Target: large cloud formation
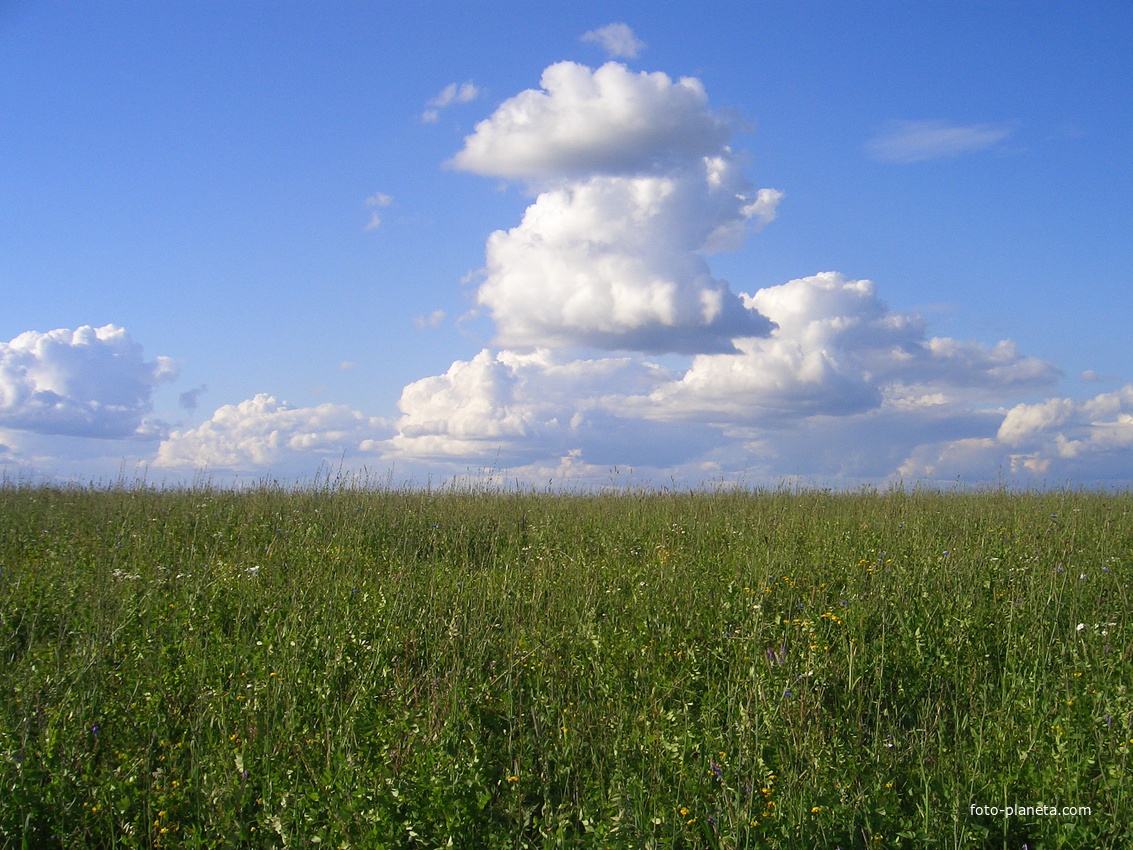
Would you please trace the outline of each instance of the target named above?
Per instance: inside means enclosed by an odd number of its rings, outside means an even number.
[[[154,438],[160,436],[164,426],[150,419],[152,390],[176,377],[178,369],[168,356],[146,361],[142,349],[123,328],[110,324],[100,327],[83,326],[76,329],[58,329],[43,333],[28,330],[8,342],[0,342],[0,427],[39,434],[105,438]]]
[[[523,182],[536,196],[516,228],[490,234],[478,300],[495,321],[499,346],[403,389],[397,435],[387,445],[388,457],[464,460],[492,456],[531,472],[592,470],[602,460],[694,475],[745,469],[759,475],[884,479],[902,475],[935,475],[963,447],[984,440],[1007,458],[1027,408],[1008,409],[1052,387],[1061,374],[1054,365],[1023,355],[1007,339],[993,345],[931,336],[921,316],[889,310],[872,283],[828,271],[745,294],[711,275],[707,255],[739,246],[747,234],[774,219],[781,191],[752,189],[730,144],[733,127],[711,108],[700,81],[632,71],[613,61],[596,70],[565,61],[545,69],[540,86],[506,100],[468,136],[449,164],[474,173]],[[691,355],[687,368],[673,368],[673,355]],[[648,358],[671,355],[665,368]],[[1064,421],[1051,415],[1039,425]]]
[[[908,459],[928,445],[941,452],[953,441],[993,437],[1005,414],[991,405],[1005,393],[1040,391],[1058,379],[1058,370],[1049,363],[1020,355],[1008,341],[993,346],[928,336],[921,316],[888,310],[869,281],[825,273],[743,295],[777,324],[769,338],[738,338],[739,354],[698,354],[682,374],[635,356],[580,359],[544,348],[529,354],[484,350],[471,361],[457,361],[445,375],[422,379],[405,388],[400,403],[403,414],[391,446],[399,456],[468,458],[498,452],[505,461],[534,465],[538,460],[575,458],[593,463],[599,451],[603,459],[661,470],[699,462],[702,470],[747,469],[762,476],[795,475],[883,478],[915,469]],[[934,470],[921,463],[922,476]]]
[[[484,278],[477,301],[489,309],[497,327],[499,344],[510,347],[575,346],[612,350],[683,353],[736,351],[732,339],[767,335],[772,325],[711,274],[703,254],[738,246],[746,230],[773,220],[781,193],[771,189],[753,190],[728,145],[731,125],[709,108],[703,86],[695,79],[674,80],[662,73],[634,73],[615,61],[594,69],[566,61],[545,70],[539,90],[527,90],[501,104],[490,118],[480,122],[451,162],[454,167],[480,174],[523,180],[540,192],[518,227],[490,235]]]
[[[198,428],[173,434],[160,448],[158,465],[262,469],[316,454],[367,453],[381,462],[458,475],[475,466],[505,471],[509,480],[599,483],[620,467],[633,466],[643,481],[696,482],[721,478],[837,483],[1006,479],[1026,483],[1103,480],[1133,483],[1133,385],[1083,401],[1061,398],[1052,390],[1062,375],[1056,365],[1022,354],[1009,339],[990,343],[933,336],[921,315],[889,309],[872,282],[824,271],[744,294],[711,274],[708,257],[732,248],[775,217],[782,192],[756,188],[743,176],[743,159],[730,149],[733,126],[710,107],[700,81],[632,71],[613,61],[596,69],[564,61],[545,69],[540,86],[507,99],[466,138],[451,167],[520,183],[533,199],[516,227],[489,235],[477,300],[496,323],[496,345],[404,387],[393,427],[344,407],[291,408],[266,395],[221,409]],[[903,143],[907,161],[993,143],[992,135],[923,134]]]

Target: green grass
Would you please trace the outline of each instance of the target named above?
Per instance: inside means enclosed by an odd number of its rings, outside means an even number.
[[[318,487],[250,490],[0,487],[0,847],[653,847],[664,848],[815,847],[1133,847],[1133,642],[1129,616],[1133,542],[1133,496],[1090,493],[908,492],[615,493],[584,495]],[[1089,806],[1090,814],[991,816],[972,806]]]

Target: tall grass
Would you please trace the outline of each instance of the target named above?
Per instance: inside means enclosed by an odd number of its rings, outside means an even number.
[[[583,495],[317,487],[250,490],[10,487],[0,490],[0,842],[9,847],[733,847],[1123,847],[1133,845],[1130,577],[1133,566],[1133,496],[1090,493],[908,492],[614,493]],[[991,815],[983,807],[1088,807],[1089,813]]]

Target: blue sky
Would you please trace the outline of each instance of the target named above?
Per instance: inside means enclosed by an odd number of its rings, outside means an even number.
[[[1008,482],[1021,486],[1133,482],[1133,352],[1125,329],[1133,310],[1133,8],[1124,3],[569,3],[369,3],[0,3],[0,282],[0,463],[8,476],[100,480],[142,468],[150,480],[310,478],[323,462],[415,483],[494,469],[525,483],[763,483]]]

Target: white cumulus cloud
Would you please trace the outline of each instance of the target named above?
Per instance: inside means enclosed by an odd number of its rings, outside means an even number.
[[[258,394],[252,399],[218,408],[209,420],[192,429],[172,432],[160,445],[154,465],[160,468],[215,469],[236,471],[309,466],[312,458],[337,458],[344,453],[355,454],[366,450],[367,442],[384,436],[384,423],[343,405],[325,404],[313,407],[293,407],[267,394]]]
[[[572,62],[559,62],[543,71],[540,89],[527,90],[503,102],[489,118],[480,122],[451,162],[454,167],[483,175],[544,181],[550,178],[667,171],[673,164],[683,165],[694,159],[716,155],[731,135],[730,123],[710,110],[703,85],[695,78],[672,79],[665,73],[635,73],[615,61],[594,69]]]
[[[993,346],[926,337],[924,321],[917,315],[891,312],[878,298],[872,281],[847,279],[839,273],[828,272],[760,290],[743,300],[775,323],[776,328],[768,337],[737,340],[740,356],[699,355],[679,381],[657,388],[641,407],[643,415],[667,418],[683,417],[747,424],[774,419],[794,420],[811,415],[848,415],[880,407],[883,401],[908,408],[922,408],[946,402],[974,388],[1040,387],[1052,383],[1058,373],[1052,365],[1019,355],[1009,341]]]
[[[110,324],[100,327],[82,326],[76,329],[58,329],[43,333],[28,330],[8,342],[0,342],[0,426],[37,433],[102,438],[152,438],[159,435],[164,426],[151,420],[151,394],[156,387],[177,378],[178,368],[168,356],[146,361],[142,349],[123,328]]]
[[[477,297],[496,321],[498,342],[505,346],[572,345],[651,352],[734,351],[732,338],[765,335],[772,327],[765,317],[745,306],[725,281],[713,277],[702,250],[737,239],[745,221],[743,183],[734,169],[725,182],[713,185],[702,167],[701,172],[635,177],[596,177],[542,193],[515,229],[495,232],[488,240],[486,274]]]
[[[772,327],[765,317],[744,305],[726,282],[712,276],[704,254],[740,246],[746,233],[774,219],[782,193],[772,189],[757,190],[744,178],[739,161],[727,144],[732,127],[709,108],[703,86],[693,78],[674,81],[664,73],[635,73],[614,61],[596,69],[564,61],[545,69],[540,90],[528,90],[506,101],[468,137],[451,164],[476,173],[522,179],[541,190],[517,227],[492,234],[487,243],[485,277],[476,297],[496,321],[498,344],[514,348],[546,345],[654,352],[735,351],[733,338],[766,335]]]
[[[484,350],[470,361],[456,361],[445,374],[419,380],[406,387],[398,404],[403,414],[397,425],[398,432],[386,447],[389,457],[495,459],[540,470],[546,458],[570,458],[577,469],[592,463],[665,465],[686,460],[720,440],[718,433],[689,434],[682,425],[622,417],[616,408],[627,393],[640,393],[671,377],[665,368],[633,357],[582,359],[559,358],[547,349],[526,353]]]

